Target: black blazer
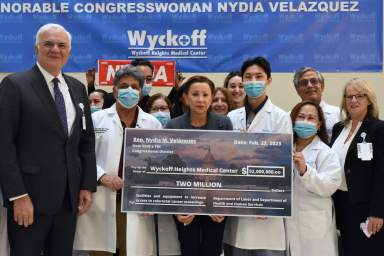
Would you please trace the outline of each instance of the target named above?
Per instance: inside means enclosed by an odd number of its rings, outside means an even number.
[[[166,124],[165,128],[168,129],[195,129],[216,130],[233,130],[232,122],[231,122],[229,118],[225,116],[221,116],[212,112],[208,112],[207,117],[207,124],[203,127],[199,128],[193,127],[190,123],[190,116],[189,112],[187,112],[182,115],[172,119]]]
[[[354,138],[351,143],[346,156],[344,168],[350,201],[354,204],[365,204],[369,205],[369,216],[384,217],[384,122],[374,118],[366,118],[362,123]],[[357,144],[363,141],[361,135],[364,131],[366,134],[366,143],[372,143],[373,149],[373,159],[369,161],[363,161],[357,157]],[[333,127],[331,145],[332,145],[340,134],[344,126],[339,122]]]
[[[5,205],[9,207],[9,198],[28,193],[31,198],[36,212],[46,214],[52,214],[58,211],[62,204],[65,193],[69,193],[72,209],[77,210],[79,190],[83,189],[96,191],[96,165],[94,149],[95,140],[92,121],[85,87],[77,80],[67,75],[63,75],[69,89],[76,112],[76,116],[71,133],[67,137],[60,121],[53,98],[42,74],[36,65],[29,71],[10,75],[4,78],[0,85],[0,182],[3,192]],[[83,113],[79,106],[79,102],[84,105],[84,113],[86,120],[86,130],[82,130],[82,117]]]

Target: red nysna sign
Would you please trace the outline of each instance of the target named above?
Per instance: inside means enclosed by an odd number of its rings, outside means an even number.
[[[151,62],[154,67],[154,77],[153,86],[173,86],[175,78],[175,71],[176,61],[164,61],[156,60]],[[113,85],[113,79],[116,71],[121,67],[130,63],[133,60],[98,60],[99,85]]]

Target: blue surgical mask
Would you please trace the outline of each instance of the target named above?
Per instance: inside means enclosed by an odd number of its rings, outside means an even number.
[[[245,93],[246,91],[247,96],[253,98],[257,98],[264,94],[265,88],[265,81],[249,81],[247,82],[243,82]]]
[[[119,89],[118,91],[118,95],[117,99],[120,104],[125,108],[129,108],[128,109],[135,107],[138,104],[140,96],[139,95],[139,91],[131,88],[132,87],[127,87],[129,88]]]
[[[91,113],[93,113],[101,110],[103,108],[101,106],[93,105],[90,106]]]
[[[305,121],[296,121],[293,129],[299,138],[305,139],[309,138],[317,133],[317,128],[316,124],[311,122]]]
[[[150,113],[154,116],[159,120],[162,125],[162,127],[165,127],[166,123],[171,119],[170,112],[157,111],[159,112]]]
[[[145,96],[149,95],[150,92],[152,88],[152,84],[144,84],[142,90],[142,95]]]

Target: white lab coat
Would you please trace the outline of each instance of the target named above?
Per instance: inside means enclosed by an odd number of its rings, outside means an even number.
[[[238,248],[252,250],[258,249],[275,250],[285,250],[286,246],[284,223],[282,218],[268,218],[264,220],[253,217],[228,217],[224,235],[224,242]],[[246,112],[244,107],[229,112],[228,115],[232,122],[234,130],[240,130],[250,132],[255,132],[260,133],[264,132],[271,133],[287,133],[292,134],[292,127],[290,118],[288,114],[273,104],[269,98],[264,106],[257,114],[248,129],[246,131]]]
[[[326,121],[326,127],[329,140],[331,139],[333,126],[340,121],[340,116],[341,114],[340,109],[339,107],[330,105],[323,101],[321,101],[319,105],[320,105],[324,114],[324,117]]]
[[[323,143],[317,135],[310,144],[306,146],[302,152],[306,161],[307,171],[303,176],[299,175],[298,171],[294,168],[293,203],[293,217],[286,219],[287,242],[291,256],[337,256],[338,254],[335,218],[333,207],[333,202],[331,196],[337,189],[341,183],[341,168],[336,154],[324,143]]]
[[[115,252],[116,244],[116,193],[103,186],[98,186],[93,198],[93,205],[87,213],[79,217],[78,220],[74,246],[74,250],[106,251]],[[95,150],[96,154],[97,170],[97,180],[105,173],[117,175],[119,164],[123,140],[123,128],[116,110],[116,105],[111,106],[113,107],[96,112],[92,116],[94,125],[96,140]],[[127,256],[145,256],[156,255],[155,236],[154,221],[153,216],[145,216],[134,213],[127,213],[127,229],[126,234],[127,252]],[[136,128],[151,129],[161,129],[161,124],[155,117],[139,109]],[[165,243],[177,242],[175,226],[173,234],[162,234],[162,219],[167,218],[172,219],[171,215],[159,218],[159,237],[166,237]],[[165,247],[176,248],[178,249],[178,245],[171,245]]]
[[[6,256],[10,255],[8,239],[7,230],[7,209],[3,207],[3,200],[1,190],[0,188],[0,256]]]

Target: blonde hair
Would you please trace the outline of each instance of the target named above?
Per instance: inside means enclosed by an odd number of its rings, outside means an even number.
[[[369,102],[367,114],[367,116],[372,117],[377,119],[379,116],[379,110],[377,102],[377,98],[376,95],[372,89],[366,81],[362,79],[358,78],[354,78],[346,82],[343,91],[343,96],[341,104],[342,120],[344,124],[348,123],[351,119],[351,117],[346,108],[346,88],[351,87],[360,93],[365,95],[367,98]]]

